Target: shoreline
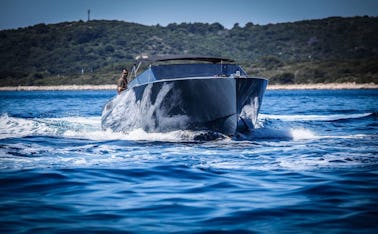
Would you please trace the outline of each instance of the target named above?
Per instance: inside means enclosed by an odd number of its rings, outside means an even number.
[[[363,83],[359,84],[355,83],[320,83],[316,84],[297,84],[281,85],[277,84],[273,85],[268,85],[267,89],[270,90],[332,90],[353,89],[378,89],[378,84],[372,83]]]
[[[280,85],[276,84],[267,86],[267,90],[330,90],[353,89],[378,89],[378,84],[370,83],[357,84],[355,83],[320,83],[318,84],[298,84]],[[111,85],[68,85],[46,86],[10,86],[0,87],[0,91],[68,91],[73,90],[71,91],[80,90],[116,90],[116,85]]]
[[[116,90],[117,85],[113,84],[115,85],[66,85],[46,86],[8,86],[0,87],[0,91],[62,91],[89,90]]]

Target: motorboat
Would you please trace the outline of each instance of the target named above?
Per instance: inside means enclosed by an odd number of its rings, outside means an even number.
[[[126,90],[116,96],[105,105],[102,115],[102,128],[114,131],[127,133],[137,129],[142,129],[147,132],[166,132],[180,130],[207,131],[219,133],[229,136],[248,131],[255,128],[264,93],[268,83],[268,79],[248,76],[244,69],[232,59],[208,56],[182,55],[184,56],[137,56],[137,61],[129,75],[130,81]],[[140,71],[141,67],[145,67],[144,71]]]

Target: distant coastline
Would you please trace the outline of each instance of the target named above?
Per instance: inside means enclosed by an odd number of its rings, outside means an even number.
[[[63,91],[68,90],[66,91],[75,90],[112,90],[112,89],[116,90],[116,85],[58,85],[54,86],[8,86],[0,87],[0,91]]]
[[[157,54],[166,55],[186,55],[224,56],[235,59],[236,63],[241,65],[246,73],[255,77],[266,77],[270,79],[271,84],[338,83],[354,82],[359,83],[378,83],[378,52],[376,40],[378,33],[378,17],[358,16],[354,17],[332,17],[321,19],[263,25],[248,23],[243,26],[236,24],[229,29],[216,22],[212,23],[189,22],[171,23],[166,26],[156,25],[148,26],[130,22],[111,20],[100,20],[61,22],[50,24],[42,23],[28,27],[1,31],[0,56],[0,86],[34,85],[41,86],[74,84],[78,85],[97,84],[115,84],[123,68],[132,69],[136,56]],[[147,62],[141,71],[148,67]]]
[[[279,84],[268,85],[267,89],[270,90],[324,90],[328,89],[330,90],[351,89],[378,89],[378,84],[370,83],[359,84],[353,83],[321,83],[317,84],[287,84],[283,85]],[[0,87],[0,91],[58,91],[81,90],[116,90],[116,85],[111,85],[69,85],[47,86],[14,86]]]
[[[279,85],[281,84],[268,85],[267,89],[270,90],[325,90],[329,89],[330,90],[351,89],[378,89],[378,84],[372,83],[354,83],[350,82],[352,83],[328,83],[306,84],[295,84]]]

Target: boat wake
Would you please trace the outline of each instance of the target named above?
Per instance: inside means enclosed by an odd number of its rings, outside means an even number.
[[[99,141],[118,140],[145,141],[189,142],[196,141],[230,140],[241,141],[246,140],[250,141],[259,140],[295,140],[316,139],[333,136],[325,136],[319,135],[309,128],[302,122],[310,121],[323,122],[321,121],[357,120],[360,118],[376,118],[376,113],[365,113],[361,114],[335,115],[274,115],[260,114],[257,128],[245,133],[241,133],[231,138],[222,134],[214,132],[181,130],[166,132],[156,132],[152,133],[144,131],[141,127],[126,133],[101,129],[101,117],[72,117],[50,118],[25,118],[13,117],[3,114],[0,118],[0,139],[36,136],[62,137],[84,139]],[[302,123],[295,126],[294,122]]]
[[[377,141],[375,135],[354,134],[348,135],[335,135],[331,136],[318,133],[310,128],[311,122],[298,124],[287,115],[281,117],[290,121],[282,121],[279,115],[274,116],[264,115],[258,121],[259,127],[247,133],[237,135],[231,138],[218,133],[199,131],[174,131],[163,133],[148,133],[140,128],[127,133],[113,132],[109,130],[103,131],[101,127],[101,117],[25,118],[1,115],[0,121],[0,153],[2,160],[0,168],[73,167],[143,167],[144,163],[165,160],[181,160],[186,158],[190,161],[189,166],[205,170],[221,170],[225,169],[252,170],[272,170],[286,168],[297,170],[305,170],[315,168],[361,166],[376,164],[377,159],[374,148],[358,149],[354,152],[350,150],[350,145],[357,141],[361,144]],[[376,118],[373,112],[367,116],[360,118]]]
[[[274,115],[260,114],[260,118],[264,119],[268,119],[272,120],[273,119],[280,120],[288,122],[297,121],[337,121],[344,120],[359,119],[369,117],[377,117],[377,113],[359,113],[357,114],[341,114],[321,115]]]

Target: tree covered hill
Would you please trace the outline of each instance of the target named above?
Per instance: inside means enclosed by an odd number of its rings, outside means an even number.
[[[141,54],[193,54],[230,57],[245,65],[250,74],[268,76],[272,82],[283,83],[308,83],[342,81],[373,82],[378,83],[378,17],[358,17],[348,18],[334,17],[324,19],[265,25],[256,25],[248,22],[243,28],[236,23],[232,29],[225,29],[221,24],[193,23],[170,24],[165,27],[159,25],[149,26],[119,21],[100,20],[69,22],[48,25],[40,24],[25,28],[0,31],[0,86],[10,85],[89,84],[113,83],[124,64],[132,65],[134,57]]]

